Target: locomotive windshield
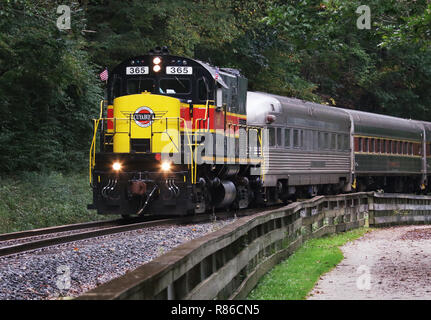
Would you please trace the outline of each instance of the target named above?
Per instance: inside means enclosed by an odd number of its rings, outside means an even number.
[[[186,79],[174,77],[175,78],[168,78],[160,79],[158,83],[153,79],[146,78],[128,79],[126,84],[127,86],[126,90],[127,94],[138,94],[144,92],[156,93],[161,94],[171,95],[178,94],[191,94],[191,83],[190,79]],[[206,97],[206,91],[199,96]]]
[[[175,78],[170,78],[161,79],[159,83],[159,89],[160,93],[171,94],[187,94],[191,93],[191,83],[190,79],[173,77]]]
[[[127,82],[127,94],[138,94],[144,92],[149,92],[154,93],[155,91],[155,83],[154,79],[150,79],[141,78],[137,79],[128,79]]]

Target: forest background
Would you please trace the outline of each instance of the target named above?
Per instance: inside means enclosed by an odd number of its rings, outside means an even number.
[[[0,172],[53,170],[70,171],[85,167],[92,130],[91,119],[97,117],[104,84],[97,76],[106,67],[110,68],[131,56],[145,54],[153,47],[166,45],[171,53],[199,59],[219,66],[238,68],[249,80],[249,90],[268,92],[343,107],[415,119],[431,120],[431,4],[429,0],[371,0],[367,1],[345,0],[282,0],[121,0],[52,1],[44,0],[0,0]],[[57,28],[59,4],[71,7],[71,30],[61,30]],[[371,29],[359,29],[357,25],[360,14],[355,12],[362,5],[367,5],[371,11]]]
[[[41,208],[55,202],[70,203],[69,199],[59,199],[60,188],[78,183],[75,175],[84,177],[88,161],[88,154],[92,133],[92,119],[98,116],[99,102],[103,97],[104,84],[97,75],[106,67],[111,68],[128,57],[144,54],[156,46],[167,46],[172,54],[183,55],[209,62],[216,66],[238,68],[249,80],[249,90],[269,92],[335,106],[403,117],[431,121],[431,0],[252,0],[84,0],[80,1],[26,0],[0,0],[0,178],[0,210],[16,212],[15,205],[30,195],[39,194],[45,188],[58,190],[46,204],[40,204]],[[61,30],[56,26],[61,13],[56,13],[60,4],[71,8],[71,29]],[[370,8],[370,28],[357,28],[361,14],[356,11],[363,4]],[[83,177],[77,194],[82,194]],[[74,205],[82,208],[82,200]],[[69,189],[61,192],[72,194]],[[90,192],[87,184],[84,192]],[[7,201],[13,195],[17,198]]]

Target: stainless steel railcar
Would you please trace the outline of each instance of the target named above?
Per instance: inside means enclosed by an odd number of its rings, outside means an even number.
[[[265,127],[268,131],[268,146],[265,150],[263,167],[265,175],[264,186],[270,190],[276,189],[275,195],[281,199],[291,199],[304,194],[313,195],[321,193],[374,190],[382,189],[388,192],[413,192],[425,190],[431,165],[431,123],[417,121],[370,113],[327,106],[290,98],[258,92],[248,92],[247,101],[247,120],[249,124]]]
[[[276,189],[278,197],[283,200],[294,199],[297,195],[350,191],[351,154],[350,149],[350,116],[343,110],[296,99],[263,93],[248,92],[247,101],[247,121],[248,125],[262,126],[268,129],[268,146],[265,150],[263,167],[264,177],[264,187]]]

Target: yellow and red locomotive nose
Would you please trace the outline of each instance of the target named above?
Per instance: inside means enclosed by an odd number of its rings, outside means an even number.
[[[181,123],[177,120],[180,116],[181,103],[179,99],[167,96],[158,95],[145,92],[143,93],[117,97],[114,102],[115,133],[113,139],[113,152],[118,153],[141,152],[146,153],[179,152],[177,147],[179,144],[179,132]]]

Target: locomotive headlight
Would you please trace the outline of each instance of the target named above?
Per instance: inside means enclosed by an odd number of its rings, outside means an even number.
[[[159,72],[161,69],[160,65],[154,65],[153,70],[155,72]]]
[[[157,65],[161,63],[161,58],[159,57],[155,57],[153,60],[153,64]]]
[[[171,163],[167,161],[163,161],[165,162],[162,162],[161,166],[161,170],[165,172],[166,172],[170,171],[171,167]]]
[[[122,168],[122,164],[119,162],[114,162],[112,166],[113,170],[116,171],[120,171]]]

